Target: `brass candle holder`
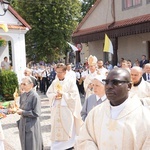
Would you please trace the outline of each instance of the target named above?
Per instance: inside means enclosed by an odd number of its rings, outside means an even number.
[[[9,112],[12,113],[16,113],[19,108],[18,104],[17,103],[17,99],[19,96],[17,88],[16,87],[14,94],[13,93],[14,100],[11,104],[10,102],[9,108]]]

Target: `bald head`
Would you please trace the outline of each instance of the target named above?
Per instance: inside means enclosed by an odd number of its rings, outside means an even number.
[[[150,63],[148,63],[146,64],[144,65],[150,67]]]
[[[139,67],[139,66],[135,66],[131,68],[131,71],[135,70],[136,71],[140,73],[142,73],[142,68]]]
[[[131,73],[130,71],[131,75],[131,79],[133,84],[138,84],[136,83],[140,82],[142,75],[142,69],[140,67],[136,66],[135,66],[131,68]]]
[[[130,82],[131,81],[130,74],[128,70],[123,68],[116,68],[114,69],[109,72],[107,77],[114,75],[116,76],[116,75],[120,77],[125,79],[125,81],[129,81]]]
[[[109,72],[106,80],[102,80],[105,81],[105,90],[107,97],[110,102],[110,103],[112,106],[116,106],[122,104],[128,97],[128,93],[131,87],[130,78],[130,74],[127,70],[127,69],[120,68],[116,68],[114,69]]]

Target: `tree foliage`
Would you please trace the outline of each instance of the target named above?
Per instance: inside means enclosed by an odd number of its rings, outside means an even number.
[[[92,6],[96,1],[97,0],[82,0],[82,7],[81,9],[82,19],[90,9]]]
[[[11,3],[13,6],[19,13],[28,23],[32,28],[31,30],[27,32],[26,37],[26,49],[28,58],[32,59],[36,59],[36,61],[42,60],[50,62],[54,61],[59,59],[60,55],[64,54],[68,51],[67,50],[69,47],[66,42],[71,40],[71,35],[74,30],[76,27],[81,17],[81,2],[79,2],[79,0],[43,0],[11,0]]]

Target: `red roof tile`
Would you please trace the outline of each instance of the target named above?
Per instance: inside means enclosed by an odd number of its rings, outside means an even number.
[[[76,30],[73,34],[72,36],[75,37],[75,36],[84,35],[97,32],[109,30],[113,29],[120,28],[124,27],[138,24],[146,22],[150,22],[150,14],[148,14],[146,15],[140,16],[129,19],[118,21],[113,24],[106,24],[98,26],[97,26],[90,28],[80,30]]]

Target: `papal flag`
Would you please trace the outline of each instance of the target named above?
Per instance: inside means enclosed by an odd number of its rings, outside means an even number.
[[[67,42],[71,47],[73,51],[78,51],[78,48],[70,43],[68,42]]]
[[[105,35],[105,39],[103,52],[109,52],[113,54],[113,46],[111,41],[107,35],[106,33]]]
[[[8,28],[7,24],[0,24],[0,28],[1,28],[6,32],[8,32]]]

